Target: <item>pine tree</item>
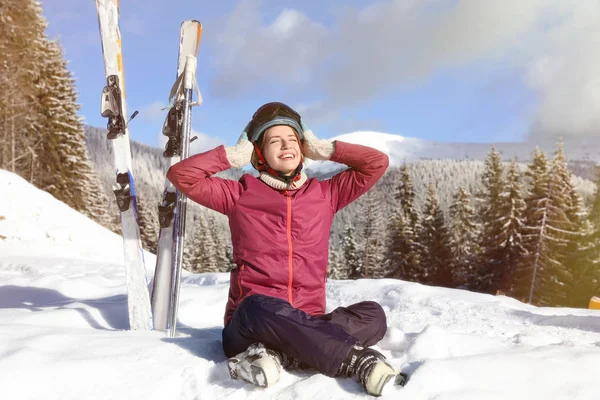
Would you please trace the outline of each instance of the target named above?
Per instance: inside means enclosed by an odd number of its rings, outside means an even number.
[[[420,245],[418,239],[418,233],[420,229],[418,213],[414,204],[415,194],[409,169],[405,163],[400,168],[396,191],[394,197],[397,202],[393,213],[389,221],[387,228],[386,253],[387,255],[385,276],[401,279],[414,280],[413,271],[419,268],[419,263]]]
[[[566,306],[581,308],[587,308],[589,301],[592,296],[600,296],[600,267],[598,262],[599,244],[597,238],[597,233],[590,219],[583,219],[576,228],[578,239],[570,241],[567,247],[567,255],[564,261],[565,266],[572,274],[572,284],[567,290],[567,297]]]
[[[408,166],[404,163],[400,168],[399,173],[399,177],[398,188],[395,197],[395,199],[399,201],[408,223],[414,232],[418,232],[419,217],[416,209],[415,200],[416,195]]]
[[[334,279],[338,280],[343,279],[347,279],[347,275],[345,273],[345,264],[343,254],[341,254],[339,250],[335,248],[330,245],[328,256],[328,276],[330,279]]]
[[[194,257],[195,249],[193,240],[184,240],[183,253],[182,264],[182,268],[188,271],[192,272],[196,272],[196,266],[194,263]],[[186,238],[189,238],[189,235],[186,235]]]
[[[360,252],[355,237],[355,228],[349,224],[346,228],[342,244],[343,254],[343,259],[346,269],[346,274],[349,279],[358,279],[363,277],[362,265]]]
[[[230,242],[226,244],[226,249],[225,251],[227,259],[227,267],[225,271],[225,272],[229,272],[235,268],[236,268],[236,265],[234,261],[233,253],[233,249],[231,244]]]
[[[572,234],[572,226],[566,214],[570,201],[560,174],[560,155],[556,156],[550,166],[543,153],[537,149],[529,166],[527,175],[532,179],[531,188],[526,200],[524,235],[524,245],[528,253],[525,264],[521,266],[520,277],[516,289],[516,295],[530,303],[547,306],[555,306],[566,302],[567,291],[566,282],[572,279],[562,263],[565,255],[568,241],[567,235]]]
[[[423,211],[423,218],[421,224],[421,230],[419,234],[419,241],[423,250],[420,256],[420,266],[417,270],[418,275],[415,277],[417,282],[439,286],[450,287],[455,287],[452,277],[451,264],[452,257],[451,250],[449,246],[450,236],[446,227],[443,213],[439,205],[435,188],[432,183],[428,187],[427,196]]]
[[[545,204],[548,190],[549,176],[547,159],[544,153],[536,148],[533,154],[532,159],[525,174],[529,181],[528,193],[525,199],[526,207],[524,212],[523,243],[527,251],[527,256],[518,267],[512,295],[527,303],[532,284],[537,277],[538,270],[532,268],[534,261],[540,258],[541,245],[544,243],[541,239],[542,225],[546,219],[546,211]]]
[[[501,264],[504,257],[503,239],[502,235],[503,229],[503,223],[501,214],[505,184],[501,159],[494,146],[492,146],[485,161],[485,168],[482,177],[483,190],[477,196],[481,204],[480,218],[481,228],[480,249],[478,281],[474,289],[488,293],[495,293],[499,288],[498,271],[502,268]]]
[[[556,273],[563,277],[561,284],[565,293],[560,305],[580,307],[586,306],[594,291],[583,279],[589,279],[593,281],[593,277],[586,276],[590,266],[590,251],[592,244],[591,235],[593,230],[592,226],[586,218],[582,199],[572,183],[572,174],[568,168],[563,148],[562,141],[560,141],[552,163],[563,194],[565,216],[568,221],[563,229],[568,232],[563,235],[567,241],[561,262],[562,266]]]
[[[364,221],[364,228],[363,232],[364,244],[363,275],[364,278],[376,278],[383,277],[385,272],[383,265],[384,260],[383,237],[381,227],[383,222],[380,205],[381,201],[374,190],[370,190],[365,197],[365,203],[363,215]]]
[[[581,242],[579,244],[578,254],[574,257],[572,252],[571,254],[572,258],[565,261],[573,272],[574,278],[574,283],[569,294],[569,305],[576,307],[587,307],[589,301],[592,296],[600,296],[600,167],[596,167],[596,187],[590,212],[581,224],[580,232],[582,232]]]
[[[216,218],[214,216],[210,216],[208,221],[210,232],[212,232],[214,244],[215,263],[215,267],[216,271],[221,272],[225,272],[229,270],[230,266],[230,262],[229,257],[227,253],[228,247],[224,237],[223,238],[222,229],[218,226]]]
[[[109,225],[108,200],[103,191],[95,189],[100,187],[100,181],[94,170],[86,144],[83,123],[77,114],[79,107],[76,101],[75,85],[62,54],[61,48],[57,42],[48,42],[44,49],[44,63],[41,76],[37,82],[38,89],[37,100],[40,110],[36,128],[37,134],[43,139],[36,158],[42,167],[36,183],[55,197],[105,226]]]
[[[407,225],[404,219],[404,212],[398,206],[390,218],[387,228],[386,257],[386,276],[398,279],[407,279],[410,268],[407,261],[407,256],[410,250],[410,246],[407,233],[406,235]]]
[[[42,138],[35,134],[35,125],[37,121],[39,108],[36,102],[37,87],[36,83],[42,74],[42,67],[44,60],[44,48],[47,42],[45,31],[47,23],[43,16],[39,2],[32,0],[3,0],[0,4],[0,83],[2,90],[0,97],[0,168],[17,173],[31,182],[35,177],[37,152]]]
[[[478,226],[476,222],[476,214],[471,202],[471,196],[464,187],[460,187],[454,196],[452,204],[449,209],[450,221],[449,225],[451,234],[450,246],[453,259],[452,267],[453,273],[453,280],[456,285],[468,288],[475,286],[475,265],[477,261],[478,247],[477,239],[478,235]]]
[[[159,230],[160,230],[156,206],[152,207],[152,204],[148,204],[145,200],[138,199],[137,203],[140,232],[140,238],[141,238],[143,247],[156,255],[157,250]]]
[[[0,126],[2,130],[0,158],[0,168],[10,169],[67,204],[105,226],[109,226],[111,219],[108,212],[108,200],[103,191],[99,190],[100,182],[92,167],[86,145],[82,122],[77,115],[78,108],[73,79],[67,69],[59,44],[48,40],[45,31],[47,24],[43,17],[39,2],[31,0],[5,0],[0,5],[0,53],[2,57],[0,64],[0,81],[4,91],[0,98]]]
[[[502,257],[499,261],[498,267],[494,271],[496,277],[497,287],[502,293],[511,293],[513,290],[517,266],[524,258],[527,252],[523,244],[523,215],[525,208],[525,202],[521,193],[521,178],[516,161],[513,160],[509,166],[506,178],[506,185],[501,206],[499,210],[500,220],[502,224],[502,230],[500,234],[502,253]]]
[[[210,226],[204,215],[201,215],[197,224],[193,241],[193,245],[191,261],[191,265],[193,272],[219,272],[217,262],[215,247],[214,237],[210,229]]]

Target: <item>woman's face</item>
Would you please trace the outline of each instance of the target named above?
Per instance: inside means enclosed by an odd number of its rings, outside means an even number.
[[[301,161],[301,154],[300,144],[294,130],[290,126],[278,125],[270,128],[265,131],[262,151],[266,161],[270,167],[286,175],[291,175],[297,168]]]

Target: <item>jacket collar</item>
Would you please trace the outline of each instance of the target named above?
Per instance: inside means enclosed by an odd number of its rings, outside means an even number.
[[[303,185],[308,179],[306,174],[302,171],[300,174],[300,178],[294,181],[289,184],[283,181],[264,171],[261,171],[259,177],[259,179],[268,185],[278,190],[296,190],[303,186]]]

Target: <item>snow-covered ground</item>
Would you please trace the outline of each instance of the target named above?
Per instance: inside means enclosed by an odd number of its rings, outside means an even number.
[[[10,173],[0,170],[0,236],[0,284],[0,398],[5,399],[252,399],[329,399],[368,398],[352,380],[329,378],[310,371],[285,372],[275,387],[265,390],[229,378],[222,353],[220,333],[228,288],[228,274],[184,274],[181,294],[179,336],[171,339],[159,332],[128,331],[126,296],[121,239]],[[361,280],[357,281],[329,281],[328,286],[328,309],[367,299],[379,301],[387,312],[389,329],[378,347],[396,366],[413,375],[405,388],[393,387],[382,398],[411,400],[582,399],[600,399],[600,311],[532,307],[502,296],[491,296],[391,280]],[[152,276],[154,256],[146,254],[148,277]]]

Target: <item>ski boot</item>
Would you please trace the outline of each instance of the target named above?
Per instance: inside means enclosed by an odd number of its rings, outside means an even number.
[[[369,394],[377,397],[381,396],[387,384],[391,381],[400,386],[404,386],[408,379],[407,375],[396,370],[391,364],[387,362],[385,356],[373,349],[355,345],[351,350],[346,360],[343,362],[338,371],[339,375],[353,378],[360,383],[364,391]]]
[[[247,350],[233,357],[228,359],[227,364],[230,376],[234,379],[242,379],[255,385],[256,386],[265,388],[273,385],[279,380],[280,372],[282,368],[281,356],[278,352],[268,349],[261,343],[255,343],[249,346]]]

